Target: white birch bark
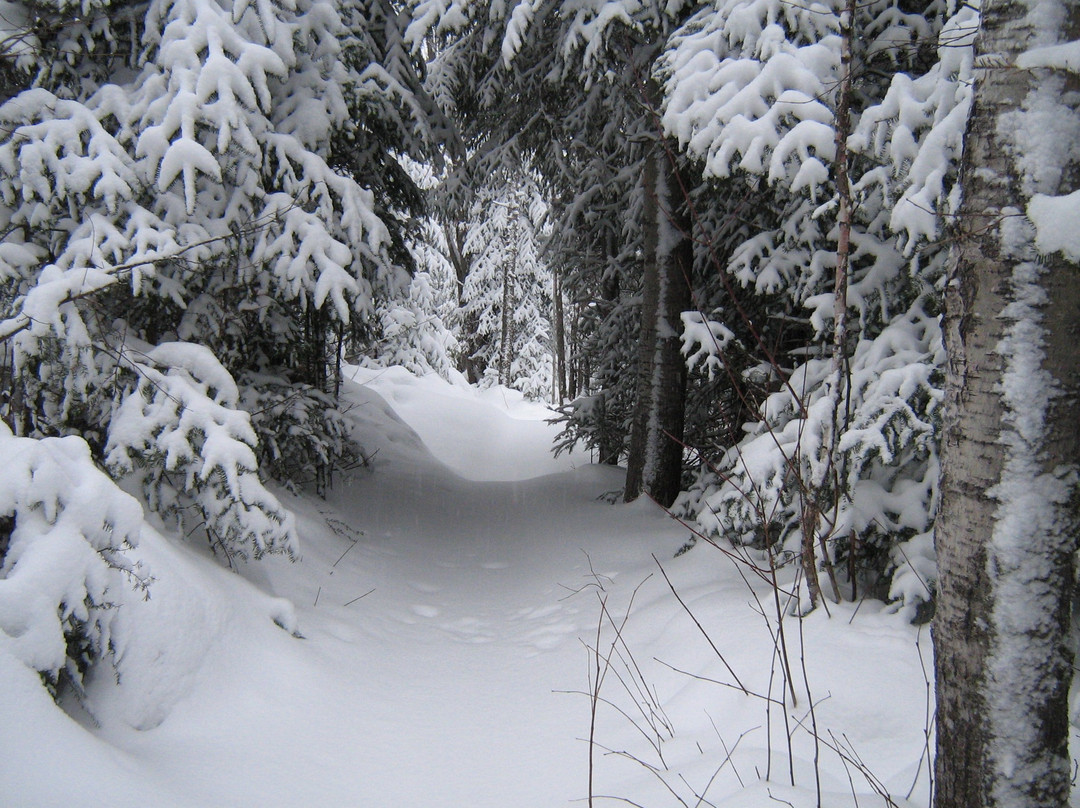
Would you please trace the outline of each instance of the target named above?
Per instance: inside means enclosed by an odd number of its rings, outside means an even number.
[[[938,707],[936,808],[1066,806],[1069,798],[1068,697],[1072,658],[1067,643],[1077,532],[1076,462],[1080,455],[1080,373],[1075,342],[1080,311],[1080,256],[1036,255],[1034,229],[1024,214],[1033,195],[1063,196],[1079,187],[1080,151],[1071,145],[1073,129],[1080,133],[1074,77],[1052,67],[1017,69],[1026,50],[1079,38],[1080,16],[1076,2],[991,0],[984,4],[982,30],[976,48],[981,70],[969,123],[962,178],[965,198],[960,209],[944,326],[948,362],[947,397],[942,452],[942,502],[936,530],[939,576],[934,632]],[[1061,225],[1080,229],[1080,215]]]

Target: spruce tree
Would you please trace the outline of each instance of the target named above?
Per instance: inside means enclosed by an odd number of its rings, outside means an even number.
[[[419,65],[400,44],[410,19],[377,2],[366,8],[324,0],[304,0],[295,4],[169,0],[145,5],[62,5],[42,18],[27,18],[10,54],[23,89],[0,108],[0,190],[7,262],[0,297],[6,309],[0,335],[12,348],[6,377],[13,391],[3,414],[18,434],[36,436],[81,433],[101,457],[108,450],[118,472],[140,463],[177,472],[170,496],[148,481],[147,499],[156,506],[175,497],[195,497],[203,526],[214,531],[220,515],[210,503],[227,499],[239,519],[271,520],[260,527],[232,526],[226,536],[264,537],[231,549],[255,553],[292,547],[291,525],[280,505],[258,483],[256,441],[243,411],[191,419],[187,414],[255,404],[265,413],[298,395],[305,401],[306,430],[290,429],[291,418],[254,422],[281,462],[267,468],[298,479],[348,461],[352,452],[331,398],[329,373],[346,337],[362,338],[380,300],[408,288],[406,225],[421,197],[394,155],[433,147],[446,131],[412,71]],[[205,428],[228,419],[229,452],[213,451]],[[159,406],[158,391],[178,385],[183,406]],[[134,424],[134,413],[153,410],[155,427]]]

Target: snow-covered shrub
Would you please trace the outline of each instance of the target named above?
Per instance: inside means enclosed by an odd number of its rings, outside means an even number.
[[[838,444],[837,477],[829,477],[827,485],[841,487],[828,538],[834,546],[834,561],[846,562],[852,543],[857,543],[861,570],[875,594],[887,598],[889,575],[911,563],[918,564],[926,543],[916,543],[909,551],[900,545],[931,530],[937,502],[938,467],[936,442],[943,394],[941,339],[936,320],[917,309],[895,319],[874,339],[859,340],[851,360],[850,415],[844,421]],[[802,541],[801,498],[806,495],[795,476],[799,457],[818,448],[827,414],[823,380],[830,372],[828,359],[814,359],[800,365],[784,388],[768,397],[761,409],[765,420],[748,426],[752,433],[728,450],[715,466],[719,473],[705,471],[677,507],[695,519],[706,534],[761,547],[771,541],[786,552],[799,554]],[[893,595],[925,600],[931,593],[907,586]],[[794,392],[805,392],[799,401]]]
[[[105,462],[117,475],[136,475],[152,508],[187,532],[202,527],[215,549],[220,548],[229,558],[278,552],[293,554],[297,544],[295,517],[264,487],[257,474],[256,437],[249,414],[239,408],[239,391],[233,379],[207,348],[187,343],[164,343],[127,362],[137,376],[137,381],[124,397],[110,425]],[[196,516],[188,506],[196,505]]]
[[[38,672],[55,696],[66,684],[81,690],[83,679],[92,664],[112,650],[111,628],[122,592],[146,585],[146,572],[125,557],[124,550],[136,545],[144,516],[138,501],[122,491],[93,463],[88,445],[77,437],[36,439],[17,437],[0,421],[0,452],[4,465],[0,480],[0,643],[26,665]]]
[[[353,441],[351,425],[332,397],[309,385],[295,384],[276,376],[248,373],[240,378],[240,404],[251,416],[251,424],[258,441],[256,452],[259,469],[290,489],[312,484],[320,495],[330,486],[334,472],[352,468],[362,462],[361,448]]]
[[[595,453],[596,462],[614,465],[620,460],[628,431],[627,425],[620,428],[616,413],[628,413],[630,408],[627,402],[611,404],[615,391],[601,390],[596,393],[581,395],[558,409],[559,416],[555,419],[563,430],[556,436],[555,455],[574,450],[580,442],[589,453]]]
[[[510,363],[509,378],[512,387],[519,390],[531,399],[538,400],[550,399],[552,394],[552,382],[554,375],[554,363],[551,345],[552,338],[549,319],[539,308],[536,300],[527,298],[522,300],[513,313],[512,330],[517,337]],[[547,297],[534,289],[535,296],[542,301]]]

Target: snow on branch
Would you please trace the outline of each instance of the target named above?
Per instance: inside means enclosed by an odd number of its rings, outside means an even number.
[[[1049,46],[1034,48],[1021,54],[1016,60],[1016,66],[1023,69],[1040,68],[1052,68],[1064,70],[1074,73],[1080,73],[1080,41],[1073,41]]]
[[[672,37],[660,71],[665,81],[664,129],[682,143],[691,154],[703,160],[706,175],[724,178],[737,171],[766,176],[770,182],[784,185],[793,192],[806,190],[813,194],[829,177],[828,167],[835,154],[833,113],[828,104],[837,86],[840,64],[839,14],[823,4],[812,13],[764,0],[721,0],[702,9]]]
[[[90,664],[110,650],[112,624],[123,589],[145,585],[147,572],[125,557],[124,550],[137,544],[144,514],[137,500],[120,490],[92,461],[89,446],[79,437],[36,439],[17,437],[0,421],[0,456],[5,460],[0,482],[0,552],[0,584],[0,641],[27,666],[40,672],[55,692],[61,678],[78,688]]]
[[[719,354],[735,336],[733,332],[720,322],[708,320],[698,311],[682,312],[683,329],[681,338],[683,343],[682,352],[686,359],[688,368],[692,370],[702,361],[711,380],[715,373],[723,368],[723,360]]]
[[[237,408],[238,390],[231,376],[206,347],[187,343],[165,343],[141,355],[126,349],[122,354],[123,364],[138,374],[138,382],[125,396],[110,425],[105,462],[117,475],[136,474],[155,509],[185,527],[184,498],[190,498],[197,506],[205,529],[215,547],[220,547],[231,559],[233,555],[259,557],[266,553],[295,554],[298,542],[294,517],[263,485],[257,474],[256,437],[248,413]]]
[[[864,112],[848,144],[854,151],[886,159],[886,164],[866,172],[853,186],[853,192],[865,199],[877,190],[890,204],[889,228],[902,236],[908,255],[918,244],[937,239],[942,226],[942,216],[957,206],[957,172],[974,84],[974,38],[979,22],[978,11],[964,5],[944,24],[938,38],[938,61],[923,75],[914,77],[902,72],[896,73],[884,98]]]

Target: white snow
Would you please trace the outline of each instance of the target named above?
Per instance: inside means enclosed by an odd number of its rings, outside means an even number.
[[[1016,61],[1018,67],[1023,69],[1040,68],[1057,68],[1067,70],[1074,73],[1080,72],[1080,41],[1072,41],[1054,45],[1036,48],[1020,54]]]
[[[777,798],[799,808],[818,805],[809,703],[822,743],[849,745],[901,806],[927,805],[925,731],[932,709],[923,670],[930,674],[929,638],[903,621],[871,602],[784,620],[799,704],[784,709],[730,687],[735,673],[750,691],[784,698],[769,625],[755,609],[772,614],[770,589],[751,572],[705,544],[674,559],[689,532],[649,502],[610,506],[601,496],[623,484],[619,469],[589,465],[580,455],[553,459],[548,448],[558,428],[543,422],[548,410],[499,387],[483,391],[395,369],[353,369],[344,393],[372,466],[335,485],[327,500],[282,496],[298,517],[302,558],[294,564],[275,556],[228,573],[194,540],[165,539],[147,525],[129,557],[153,570],[149,602],[125,596],[112,630],[122,647],[117,680],[106,670],[90,682],[83,707],[69,699],[61,712],[0,635],[0,802],[12,808],[235,806],[239,807],[552,808],[582,804],[588,793],[589,682],[596,663],[585,647],[618,648],[602,686],[596,729],[594,792],[652,806],[698,803],[694,791],[721,808],[770,805]],[[883,806],[857,768],[820,746],[821,806]],[[725,658],[721,662],[672,595],[653,554]],[[613,623],[601,621],[600,598],[605,598]]]
[[[1060,251],[1071,261],[1080,261],[1080,229],[1075,224],[1080,221],[1080,190],[1063,196],[1051,196],[1044,194],[1034,194],[1027,207],[1027,216],[1036,228],[1035,246],[1041,254],[1050,254]]]
[[[550,457],[552,438],[557,429],[544,422],[557,414],[544,404],[527,400],[520,392],[496,386],[482,390],[469,386],[462,377],[455,375],[455,384],[448,384],[436,375],[417,377],[402,368],[357,368],[349,370],[350,377],[367,389],[381,395],[393,408],[396,414],[416,433],[436,459],[463,478],[476,481],[516,481],[574,469],[588,464],[588,456],[573,452],[560,455],[557,459]]]

